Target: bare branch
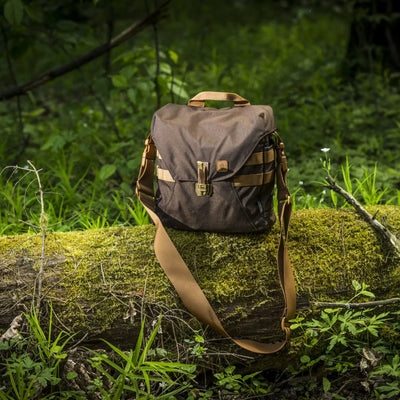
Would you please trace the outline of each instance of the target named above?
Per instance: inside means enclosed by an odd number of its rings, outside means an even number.
[[[376,215],[373,216],[366,211],[364,207],[349,193],[336,183],[332,176],[328,175],[326,179],[329,184],[326,187],[334,191],[343,197],[349,204],[353,206],[358,214],[367,222],[379,233],[384,236],[388,240],[390,245],[396,253],[400,256],[400,241],[397,237],[375,218]]]
[[[18,96],[36,88],[65,74],[80,67],[85,64],[103,55],[113,48],[117,46],[141,31],[148,26],[152,25],[164,17],[164,12],[170,0],[166,0],[150,14],[138,22],[133,24],[111,40],[99,46],[88,53],[66,64],[56,68],[27,83],[13,88],[0,94],[0,101],[8,100],[13,97]]]
[[[382,306],[393,304],[400,303],[400,298],[392,298],[383,300],[376,301],[372,301],[361,303],[345,303],[323,302],[312,302],[311,304],[316,308],[336,308],[357,309],[361,309],[373,307]]]

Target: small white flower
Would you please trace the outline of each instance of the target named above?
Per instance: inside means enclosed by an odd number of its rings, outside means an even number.
[[[299,185],[303,185],[305,183],[303,181],[299,181]]]
[[[321,151],[326,153],[327,152],[331,151],[330,150],[330,148],[322,148]]]

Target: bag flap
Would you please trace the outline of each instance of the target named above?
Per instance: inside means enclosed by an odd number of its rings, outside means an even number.
[[[209,162],[209,177],[210,181],[224,180],[235,175],[244,164],[256,147],[259,141],[277,128],[271,107],[259,105],[217,109],[208,107],[204,108],[173,104],[168,104],[155,112],[153,117],[151,129],[151,135],[162,158],[163,164],[169,171],[175,181],[197,181],[197,161]],[[228,171],[222,174],[217,171],[217,161],[228,161]]]

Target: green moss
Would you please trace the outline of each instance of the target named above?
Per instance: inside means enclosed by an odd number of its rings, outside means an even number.
[[[67,326],[82,330],[102,331],[113,326],[117,320],[121,321],[145,303],[157,304],[161,307],[181,307],[180,302],[170,284],[155,259],[153,248],[154,227],[149,225],[130,228],[113,228],[81,232],[55,233],[49,234],[46,241],[46,263],[43,292],[51,300],[58,319]],[[385,292],[386,296],[397,295],[400,282],[400,274],[397,260],[370,227],[351,210],[327,210],[305,210],[294,213],[290,231],[289,250],[300,298],[323,300],[343,297],[351,291],[351,281],[354,279],[368,283],[376,294]],[[265,302],[278,304],[282,299],[276,269],[276,253],[279,235],[277,225],[270,234],[250,235],[237,235],[170,231],[171,237],[203,289],[212,304],[226,315],[240,318],[248,312],[243,303],[254,306]],[[40,259],[41,238],[27,235],[0,238],[0,268],[2,275],[0,294],[4,309],[9,308],[19,300],[29,302]],[[400,230],[400,218],[399,207],[376,207],[382,215],[387,214],[387,222],[396,230]],[[5,292],[11,288],[13,293],[13,299]]]
[[[297,282],[301,282],[300,290],[308,289],[314,296],[320,296],[324,294],[329,297],[347,291],[353,279],[366,282],[375,290],[379,292],[383,289],[387,291],[391,282],[386,282],[384,286],[380,286],[382,277],[388,274],[394,267],[394,260],[381,240],[367,223],[363,221],[351,210],[305,210],[296,213],[293,219],[290,244],[292,263],[302,267],[296,269]],[[398,225],[400,215],[398,207],[381,207],[385,212],[391,215],[391,219]]]

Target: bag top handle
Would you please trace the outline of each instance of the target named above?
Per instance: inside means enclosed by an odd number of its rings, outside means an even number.
[[[199,93],[191,99],[189,100],[188,104],[189,106],[204,107],[205,105],[205,101],[209,100],[222,101],[232,101],[235,106],[243,106],[250,105],[249,101],[235,93],[223,92],[204,91]]]

